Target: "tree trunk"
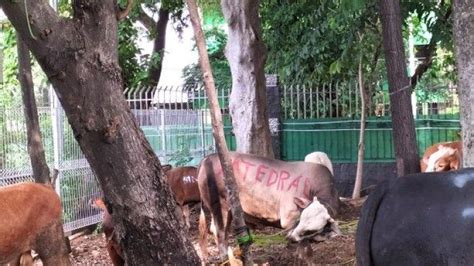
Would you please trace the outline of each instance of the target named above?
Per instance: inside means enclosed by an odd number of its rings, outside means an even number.
[[[150,64],[148,72],[149,72],[148,81],[148,85],[154,87],[158,85],[161,75],[164,55],[166,36],[166,32],[167,26],[169,19],[169,11],[161,7],[159,11],[159,18],[156,24],[156,33],[157,33],[155,37],[153,51],[150,60]],[[151,99],[152,97],[148,98]]]
[[[380,5],[385,55],[389,86],[392,121],[393,135],[398,176],[402,176],[420,171],[418,151],[414,119],[412,111],[411,98],[411,88],[407,72],[401,27],[402,23],[399,0],[380,0]]]
[[[360,194],[361,190],[363,175],[364,158],[365,150],[365,129],[366,119],[367,115],[366,112],[368,108],[367,103],[367,95],[364,89],[363,73],[362,64],[362,55],[360,58],[358,71],[359,87],[361,98],[361,111],[360,132],[358,150],[358,157],[356,175],[354,188],[352,198],[356,199],[360,198]]]
[[[262,37],[260,18],[258,12],[260,0],[244,0],[240,1],[228,0],[221,0],[221,4],[224,16],[228,25],[228,40],[226,50],[226,56],[229,62],[232,74],[232,89],[229,107],[232,118],[233,129],[236,139],[237,151],[247,153],[273,158],[274,156],[272,145],[268,119],[266,97],[266,87],[264,68],[266,57],[266,49]]]
[[[189,10],[192,24],[194,29],[196,41],[200,58],[200,65],[203,73],[204,81],[211,112],[211,119],[213,127],[213,135],[216,143],[219,159],[221,163],[225,178],[224,179],[225,184],[229,197],[232,215],[232,221],[236,236],[243,254],[242,259],[245,265],[252,265],[252,261],[250,249],[251,241],[245,241],[246,239],[250,240],[250,232],[245,223],[243,210],[240,203],[238,189],[236,185],[235,178],[228,149],[226,144],[221,113],[216,92],[213,75],[207,52],[206,44],[199,17],[198,10],[195,0],[186,0]],[[243,242],[239,240],[244,240]]]
[[[73,130],[75,137],[98,179],[103,191],[107,206],[115,224],[115,233],[124,253],[126,263],[134,265],[176,264],[194,265],[199,263],[199,259],[190,241],[183,236],[184,229],[174,211],[176,206],[168,185],[164,180],[159,161],[136,122],[126,102],[121,89],[123,84],[118,63],[117,39],[117,25],[114,0],[89,1],[85,0],[73,0],[74,19],[60,18],[45,1],[25,1],[28,5],[28,20],[26,16],[23,3],[1,0],[0,4],[3,10],[32,52],[53,85]],[[29,30],[29,20],[32,34]]]
[[[467,0],[454,0],[454,36],[456,55],[456,61],[458,72],[458,90],[460,98],[460,108],[463,149],[463,167],[474,167],[474,109],[473,105],[474,93],[474,35],[472,34],[474,31],[474,2]]]
[[[28,153],[30,158],[34,180],[38,183],[49,184],[51,181],[49,168],[47,164],[41,135],[38,114],[34,92],[34,86],[32,78],[30,53],[28,47],[22,40],[21,35],[17,33],[18,68],[19,67],[18,79],[20,83],[22,92],[22,99],[24,107],[24,112],[27,129],[27,137]]]

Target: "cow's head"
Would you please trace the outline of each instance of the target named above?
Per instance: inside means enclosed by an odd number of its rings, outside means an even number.
[[[460,158],[459,151],[453,148],[440,145],[437,151],[431,155],[426,163],[427,165],[426,172],[439,172],[444,171],[455,170],[459,169],[460,163]]]
[[[293,230],[288,233],[288,238],[294,241],[300,241],[307,238],[312,238],[319,234],[323,233],[325,228],[329,228],[331,232],[330,233],[340,234],[340,231],[338,227],[337,223],[329,214],[327,208],[318,201],[317,197],[314,197],[313,201],[303,198],[299,197],[295,197],[294,201],[297,206],[302,209],[301,215],[299,220]]]

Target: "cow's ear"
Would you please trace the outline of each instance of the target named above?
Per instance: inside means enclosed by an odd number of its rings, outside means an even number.
[[[299,208],[303,209],[310,205],[311,203],[311,201],[305,198],[299,197],[294,197],[294,202]]]
[[[166,172],[172,169],[172,165],[168,164],[164,164],[166,165],[162,165],[161,167],[163,171],[163,172],[167,173]]]

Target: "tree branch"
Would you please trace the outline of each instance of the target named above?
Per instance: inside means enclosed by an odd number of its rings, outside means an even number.
[[[418,82],[426,71],[431,67],[437,46],[437,42],[440,40],[434,36],[431,39],[427,49],[427,55],[421,63],[417,67],[413,75],[410,79],[411,92],[412,92],[415,88]],[[446,23],[451,15],[452,11],[452,7],[450,5],[448,9],[446,12],[445,16],[441,19],[437,21],[437,26]]]
[[[156,29],[155,25],[156,23],[153,18],[146,13],[143,8],[144,7],[140,7],[138,13],[138,21],[149,31],[149,35],[152,36],[156,36]]]
[[[117,15],[117,20],[121,20],[125,18],[130,12],[132,9],[134,0],[128,0],[126,8],[123,10],[118,12]]]

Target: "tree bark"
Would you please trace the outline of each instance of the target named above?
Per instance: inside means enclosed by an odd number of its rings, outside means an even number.
[[[143,7],[139,7],[138,16],[138,20],[148,31],[150,36],[154,36],[154,38],[156,33],[156,29],[155,27],[156,23],[153,18],[148,15],[144,10]]]
[[[397,169],[397,174],[400,176],[420,171],[418,151],[416,136],[414,119],[412,111],[411,96],[411,88],[409,79],[407,75],[407,70],[401,29],[402,23],[399,0],[380,0],[380,6],[383,36],[383,40],[389,86],[392,121],[393,135]]]
[[[18,68],[19,67],[18,79],[21,86],[22,95],[22,99],[24,107],[24,112],[27,129],[27,137],[28,153],[30,158],[34,180],[38,183],[50,184],[50,172],[46,160],[40,129],[38,114],[34,92],[34,86],[32,78],[31,63],[30,53],[28,47],[22,40],[21,35],[17,33]]]
[[[213,128],[213,135],[216,143],[219,159],[225,176],[224,181],[229,197],[232,215],[232,221],[237,239],[250,239],[250,232],[245,223],[243,210],[240,203],[238,189],[236,185],[235,178],[228,149],[226,144],[221,113],[216,92],[214,80],[211,67],[208,56],[206,44],[199,17],[198,10],[195,0],[186,0],[190,14],[192,25],[194,29],[196,41],[200,58],[200,64],[203,74],[204,81],[211,112],[211,120]],[[252,261],[250,249],[251,241],[245,241],[245,243],[238,241],[242,252],[242,260],[245,265],[252,265]]]
[[[158,85],[161,75],[164,56],[166,36],[166,32],[167,26],[169,19],[169,11],[160,6],[158,22],[156,24],[156,33],[157,33],[155,37],[153,51],[150,59],[150,63],[148,72],[148,85],[154,87]]]
[[[454,0],[454,34],[456,61],[458,72],[458,92],[460,96],[460,108],[463,149],[463,167],[474,167],[474,109],[473,105],[474,99],[474,35],[472,34],[474,31],[474,2],[467,0]]]
[[[122,81],[118,64],[117,37],[117,25],[114,0],[89,1],[85,0],[73,1],[74,19],[60,18],[45,1],[25,1],[28,5],[28,21],[23,3],[6,0],[0,0],[1,7],[32,52],[53,85],[70,123],[75,137],[98,179],[104,194],[108,209],[112,215],[115,226],[115,233],[124,253],[126,263],[134,265],[174,264],[194,265],[199,263],[199,259],[190,241],[183,236],[184,229],[174,211],[176,206],[168,185],[164,180],[159,161],[136,122],[122,94]],[[26,21],[30,22],[32,34]]]
[[[360,198],[360,194],[362,185],[364,160],[365,148],[365,132],[366,116],[367,118],[366,112],[368,108],[367,103],[367,95],[364,89],[363,73],[362,64],[362,57],[360,57],[358,73],[360,96],[361,94],[361,112],[360,131],[358,149],[358,157],[356,175],[354,188],[352,196],[353,199],[356,199]]]
[[[258,12],[260,0],[244,0],[240,1],[228,0],[221,0],[221,4],[224,16],[228,25],[228,40],[226,50],[226,56],[229,62],[232,74],[232,89],[229,106],[232,118],[233,129],[236,139],[237,151],[247,153],[274,158],[268,119],[266,98],[265,77],[264,68],[266,57],[266,49],[263,42],[260,18]]]

